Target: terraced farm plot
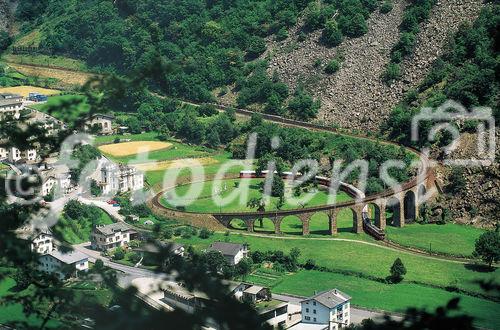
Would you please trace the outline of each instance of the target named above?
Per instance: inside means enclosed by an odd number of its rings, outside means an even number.
[[[41,67],[30,65],[13,63],[9,63],[9,66],[13,68],[23,74],[28,76],[46,78],[52,78],[57,79],[60,84],[74,86],[74,85],[81,86],[85,84],[89,79],[95,76],[95,74],[83,72],[60,69]]]
[[[100,151],[106,154],[116,157],[120,157],[134,155],[141,153],[150,152],[171,148],[172,144],[171,143],[158,141],[130,141],[132,142],[127,142],[112,144],[103,145],[98,147]]]

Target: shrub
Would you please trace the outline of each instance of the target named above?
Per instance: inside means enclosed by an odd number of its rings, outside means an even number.
[[[385,0],[380,7],[380,12],[384,14],[386,14],[393,10],[393,5],[392,1],[388,0]]]
[[[361,13],[357,13],[351,16],[342,16],[339,20],[339,25],[341,30],[343,34],[349,37],[359,37],[363,35],[368,31],[368,27],[366,21],[364,17]]]
[[[125,255],[123,248],[119,247],[115,249],[113,253],[113,259],[116,260],[120,260],[124,259]]]
[[[397,258],[394,262],[390,269],[390,280],[392,283],[396,283],[400,282],[404,278],[403,277],[407,272],[406,268],[405,267],[400,258]]]
[[[136,252],[131,252],[128,256],[128,260],[135,264],[136,263],[138,263],[141,258],[141,256]]]
[[[199,233],[199,238],[204,239],[208,239],[212,234],[212,232],[205,228],[202,228]]]
[[[322,33],[322,39],[323,41],[326,45],[334,47],[338,45],[342,42],[343,36],[335,20],[331,20],[326,23],[326,24],[325,28]]]
[[[491,267],[492,263],[500,260],[500,236],[498,231],[487,231],[478,238],[475,243],[475,250],[473,254],[475,257],[479,257]]]
[[[333,59],[327,64],[324,70],[326,74],[332,74],[338,71],[340,67],[340,63],[335,59]]]
[[[285,40],[287,37],[288,39],[288,31],[285,27],[281,27],[276,34],[276,38],[278,41]]]
[[[102,260],[100,259],[96,259],[95,264],[94,262],[94,267],[96,270],[100,270],[104,268],[104,264]]]
[[[307,259],[304,265],[304,268],[307,270],[311,270],[315,268],[316,267],[316,263],[314,259]]]
[[[387,84],[391,84],[394,81],[400,78],[401,73],[400,72],[400,66],[397,64],[393,63],[389,63],[385,71],[382,76],[382,80]]]

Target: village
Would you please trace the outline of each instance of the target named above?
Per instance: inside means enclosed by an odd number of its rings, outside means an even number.
[[[41,163],[40,150],[33,148],[26,149],[23,145],[11,145],[8,140],[1,143],[9,147],[0,147],[0,162],[9,168],[5,177],[5,187],[12,187],[13,198],[24,191],[15,190],[15,182],[19,177],[36,174],[41,180],[36,192],[40,204],[47,207],[57,206],[60,211],[68,201],[74,200],[100,208],[112,218],[115,223],[94,225],[86,243],[74,244],[72,252],[59,247],[63,244],[54,235],[50,226],[20,228],[17,232],[19,237],[30,243],[31,251],[38,254],[38,271],[54,276],[62,281],[76,281],[87,276],[93,265],[100,262],[127,279],[127,283],[139,288],[139,298],[152,307],[168,311],[180,309],[192,314],[212,303],[202,292],[191,292],[167,274],[157,274],[142,265],[142,261],[159,250],[156,246],[144,243],[144,232],[130,224],[118,212],[120,206],[116,200],[99,198],[85,193],[81,183],[72,180],[72,170],[65,164],[60,164],[58,153],[52,154]],[[289,296],[272,294],[270,288],[245,282],[227,281],[231,295],[236,300],[252,304],[267,323],[275,328],[296,330],[331,329],[345,328],[351,324],[350,296],[335,288],[317,293],[310,297]],[[13,121],[19,124],[37,124],[44,128],[47,135],[57,134],[59,130],[66,130],[66,124],[29,106],[35,103],[44,103],[48,97],[38,93],[31,93],[25,98],[19,95],[4,93],[0,95],[0,120]],[[85,179],[96,182],[102,196],[111,196],[144,190],[144,174],[135,167],[116,163],[101,155],[95,170]],[[250,247],[246,244],[214,242],[203,253],[221,254],[224,264],[234,268],[249,258]],[[85,125],[85,131],[97,135],[112,135],[116,129],[113,116],[97,114],[91,117]],[[141,257],[134,266],[128,266],[113,261],[117,251],[136,251]],[[160,245],[166,247],[174,257],[186,258],[188,253],[183,245],[164,240]],[[88,318],[82,320],[82,326],[93,328],[94,322]],[[138,216],[129,214],[128,219],[138,221]],[[355,322],[360,322],[363,318],[358,316]],[[217,325],[207,324],[207,329],[212,327]],[[379,316],[376,312],[368,315]]]

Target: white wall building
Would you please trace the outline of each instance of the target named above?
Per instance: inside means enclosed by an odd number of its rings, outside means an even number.
[[[242,259],[248,256],[248,246],[244,244],[240,244],[223,242],[216,242],[212,243],[208,249],[208,251],[217,251],[223,254],[223,255],[229,263],[229,264],[234,265],[238,264]]]
[[[134,167],[120,164],[115,164],[109,161],[102,163],[101,170],[101,174],[99,182],[102,189],[103,194],[108,195],[118,193],[122,193],[139,190],[144,188],[144,175]]]
[[[131,236],[137,233],[129,228],[125,223],[121,222],[111,224],[107,225],[98,225],[93,228],[90,239],[92,249],[97,250],[106,251],[113,248],[122,247],[126,245],[132,239]]]
[[[15,119],[19,119],[20,116],[20,112],[23,108],[23,97],[17,94],[5,93],[0,93],[0,120],[3,120],[12,117]]]
[[[41,232],[33,236],[31,244],[31,250],[37,253],[42,254],[50,253],[56,249],[54,242],[54,239],[51,233],[47,231],[48,232]]]
[[[0,147],[0,160],[5,159],[12,163],[20,161],[24,161],[30,163],[35,162],[37,159],[37,153],[36,149],[33,148],[25,150],[21,150],[15,147],[11,147],[7,148]]]
[[[292,330],[313,329],[324,329],[335,330],[346,327],[350,324],[350,301],[351,297],[337,289],[332,289],[332,290],[322,292],[308,299],[303,300],[301,303],[301,311],[302,317],[301,322],[288,329]]]
[[[55,250],[47,254],[41,256],[38,261],[39,263],[38,269],[44,272],[57,275],[61,280],[70,277],[77,277],[79,272],[85,272],[89,270],[88,258],[86,255],[78,251],[71,251],[67,253],[63,253],[59,251]]]

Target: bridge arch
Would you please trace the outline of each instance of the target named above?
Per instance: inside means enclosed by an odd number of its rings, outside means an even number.
[[[396,226],[400,227],[402,222],[401,208],[401,204],[398,198],[394,197],[391,197],[387,200],[386,205],[386,219],[387,225]]]
[[[381,219],[382,217],[381,210],[380,206],[377,204],[372,202],[365,205],[363,209],[363,213],[365,213],[370,222],[380,229],[384,229],[382,228]]]
[[[250,221],[245,221],[241,219],[237,218],[232,218],[234,219],[229,220],[227,227],[234,230],[242,230],[249,231],[249,227],[250,228],[253,226],[249,226],[249,222]],[[252,222],[250,222],[250,223],[254,223]]]
[[[288,215],[290,216],[285,216],[280,222],[280,232],[284,234],[297,235],[302,235],[303,231],[303,224],[301,220],[298,216],[292,215]]]
[[[318,211],[311,216],[310,221],[310,233],[312,234],[323,235],[332,235],[332,227],[330,222],[330,218],[327,213],[322,211]]]
[[[338,210],[336,218],[337,222],[337,228],[338,232],[353,232],[358,233],[362,232],[362,218],[361,209],[359,210],[355,207],[345,207]]]
[[[412,222],[416,219],[417,213],[417,203],[415,193],[411,190],[410,190],[405,193],[403,202],[404,204],[404,219],[405,223],[408,222]]]
[[[253,230],[254,232],[267,233],[275,233],[275,224],[270,218],[264,217],[262,218],[258,218],[253,221]]]

